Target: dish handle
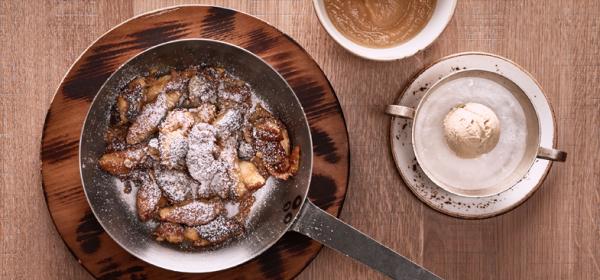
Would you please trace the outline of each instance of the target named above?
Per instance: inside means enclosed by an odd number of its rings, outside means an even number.
[[[404,106],[396,105],[388,105],[385,110],[386,113],[393,116],[408,119],[413,119],[415,115],[416,112],[414,108]]]
[[[537,158],[543,159],[560,162],[564,162],[566,160],[567,154],[566,152],[556,149],[542,147],[538,147]],[[398,117],[408,119],[414,119],[415,114],[416,110],[410,107],[403,106],[397,105],[388,105],[385,110],[386,114],[393,115],[391,116]]]
[[[541,147],[538,148],[537,158],[543,159],[560,162],[564,162],[566,161],[567,153],[563,151],[556,149]]]
[[[345,223],[316,206],[308,200],[306,200],[297,219],[292,227],[292,230],[307,236],[343,254],[363,263],[380,272],[394,279],[415,279],[440,280],[441,278],[432,273],[357,230],[351,226]]]

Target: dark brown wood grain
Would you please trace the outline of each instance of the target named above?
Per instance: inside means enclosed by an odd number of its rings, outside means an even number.
[[[509,279],[568,279],[597,280],[600,273],[600,159],[600,47],[600,0],[515,1],[459,0],[452,20],[440,37],[424,51],[403,60],[384,63],[362,59],[347,52],[331,38],[319,23],[311,0],[44,0],[35,1],[2,0],[0,6],[0,166],[0,279],[90,279],[94,278],[74,258],[58,233],[48,210],[41,182],[40,140],[46,115],[56,89],[71,65],[90,44],[116,25],[136,15],[184,3],[225,6],[248,13],[268,22],[293,38],[313,57],[330,81],[343,108],[350,138],[351,172],[349,185],[341,216],[344,221],[448,280]],[[414,197],[397,172],[389,147],[389,117],[383,113],[384,107],[394,101],[413,76],[428,65],[448,55],[467,51],[484,51],[507,57],[522,66],[536,78],[554,107],[557,127],[557,147],[570,152],[567,162],[554,164],[544,183],[528,201],[507,214],[485,220],[467,221],[440,214]],[[386,279],[382,275],[328,248],[323,248],[297,279]],[[92,223],[77,223],[69,225],[70,232],[79,229],[91,250],[97,235]],[[274,60],[281,61],[279,72],[294,72],[294,63],[286,52],[273,55]],[[67,202],[55,208],[57,213],[80,202],[76,190],[60,194]],[[109,272],[114,259],[100,260],[98,266]],[[58,167],[47,171],[71,176]],[[118,45],[132,38],[123,37],[113,43]],[[77,112],[77,106],[70,108],[65,104],[64,109]],[[85,213],[79,213],[77,219],[85,218]],[[78,178],[68,184],[80,184]],[[64,128],[72,123],[66,118]],[[106,273],[107,278],[118,273]],[[131,269],[126,265],[118,270]]]
[[[175,8],[136,17],[113,29],[90,46],[76,62],[62,81],[47,113],[41,144],[42,182],[48,208],[58,231],[66,244],[82,265],[94,276],[100,279],[198,279],[261,278],[288,279],[298,274],[316,255],[321,247],[318,243],[296,233],[288,233],[277,243],[259,257],[245,264],[225,271],[208,274],[182,274],[164,270],[145,263],[130,255],[115,243],[104,231],[93,215],[85,198],[80,180],[78,159],[79,139],[84,119],[91,102],[103,83],[119,66],[132,57],[148,48],[167,41],[186,38],[207,38],[225,41],[243,47],[260,56],[282,74],[293,89],[304,107],[311,128],[315,154],[312,181],[308,197],[322,208],[335,215],[339,214],[347,189],[349,169],[349,157],[348,136],[340,105],[326,77],[309,55],[289,37],[266,23],[248,15],[223,8],[211,7],[188,6]]]

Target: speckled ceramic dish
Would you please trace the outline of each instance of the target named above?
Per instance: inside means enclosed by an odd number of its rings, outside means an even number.
[[[398,169],[406,184],[418,198],[436,210],[449,215],[462,218],[486,218],[504,213],[514,208],[527,199],[542,183],[551,166],[552,161],[540,157],[564,159],[565,153],[550,155],[538,154],[538,158],[534,159],[517,182],[512,184],[499,193],[486,196],[466,196],[441,187],[433,181],[426,174],[419,164],[413,148],[413,121],[405,118],[393,117],[391,123],[390,132],[392,153]],[[458,73],[479,72],[496,73],[509,80],[522,91],[529,100],[535,111],[538,121],[539,147],[555,147],[555,124],[551,107],[538,83],[532,78],[530,74],[514,63],[504,58],[490,54],[482,53],[460,53],[443,59],[421,72],[402,93],[395,104],[387,108],[389,114],[390,109],[406,107],[416,108],[432,87],[445,78],[454,76]]]

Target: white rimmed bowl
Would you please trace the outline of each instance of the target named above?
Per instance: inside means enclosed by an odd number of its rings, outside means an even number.
[[[404,118],[392,117],[390,131],[390,145],[393,158],[403,182],[399,181],[397,187],[408,187],[417,198],[433,209],[450,216],[466,219],[481,219],[501,215],[521,205],[541,187],[552,166],[554,161],[541,159],[536,159],[526,175],[509,189],[496,195],[481,197],[462,196],[447,191],[436,184],[424,173],[416,158],[413,147],[412,132],[413,121]],[[520,87],[532,102],[538,117],[540,137],[540,145],[546,147],[557,147],[557,129],[552,107],[543,90],[531,74],[517,64],[505,58],[493,54],[478,52],[464,52],[445,57],[427,67],[415,76],[401,92],[394,104],[409,107],[416,108],[430,87],[441,79],[452,73],[466,69],[481,69],[499,73],[507,77]]]
[[[452,18],[458,0],[438,0],[431,18],[424,28],[415,36],[407,41],[391,47],[383,48],[377,48],[367,47],[356,43],[347,38],[337,29],[328,16],[325,5],[325,0],[313,0],[314,7],[319,20],[323,27],[334,40],[344,48],[350,52],[360,57],[371,60],[382,61],[388,61],[402,59],[413,55],[429,46],[444,30]]]
[[[532,101],[526,91],[508,77],[498,71],[491,71],[487,69],[471,68],[454,72],[438,80],[426,91],[416,108],[399,105],[388,105],[385,112],[395,117],[413,119],[412,132],[412,140],[414,152],[416,159],[424,173],[436,184],[447,191],[454,194],[467,197],[484,197],[496,195],[508,189],[522,179],[537,159],[542,159],[556,161],[565,161],[567,155],[564,151],[542,146],[540,142],[540,121]],[[444,176],[439,177],[439,173],[431,166],[432,160],[438,160],[427,156],[423,153],[424,147],[423,142],[431,141],[431,135],[423,133],[422,119],[427,117],[427,112],[421,110],[425,104],[432,102],[441,95],[436,93],[437,89],[450,82],[461,79],[472,79],[474,78],[485,79],[508,91],[517,101],[525,117],[523,121],[526,128],[526,136],[523,143],[525,150],[523,155],[509,158],[518,165],[507,175],[494,174],[500,180],[483,183],[473,179],[468,183],[469,187],[457,185],[452,185],[444,180]],[[449,159],[444,158],[443,160],[450,160],[449,165],[457,164]],[[488,98],[495,96],[488,94]]]

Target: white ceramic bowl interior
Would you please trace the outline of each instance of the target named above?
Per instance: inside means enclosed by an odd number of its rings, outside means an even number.
[[[535,162],[540,143],[540,135],[539,118],[531,99],[528,96],[520,87],[507,77],[498,72],[494,72],[482,69],[473,68],[454,72],[442,78],[430,87],[420,101],[415,114],[412,127],[412,144],[417,161],[425,174],[435,183],[449,192],[460,196],[469,197],[485,197],[495,195],[508,189],[514,185],[524,177]],[[427,112],[420,111],[424,104],[432,99],[430,97],[440,86],[453,80],[473,77],[482,78],[491,81],[508,90],[519,103],[525,118],[527,134],[526,137],[526,148],[521,158],[512,157],[512,160],[518,162],[512,173],[491,185],[479,186],[482,188],[476,189],[471,186],[465,189],[460,186],[453,186],[446,183],[437,176],[438,172],[428,166],[426,162],[432,162],[426,158],[422,152],[422,142],[431,140],[427,134],[427,138],[421,137],[419,142],[416,131],[421,129],[420,121]]]
[[[332,38],[343,47],[350,52],[356,55],[370,60],[385,61],[400,59],[411,56],[430,45],[441,34],[452,18],[456,6],[457,0],[438,0],[434,11],[430,20],[424,28],[414,37],[408,41],[392,47],[386,48],[372,48],[360,45],[347,38],[341,33],[337,29],[330,20],[325,7],[325,0],[313,0],[314,7],[317,15],[322,25]]]

